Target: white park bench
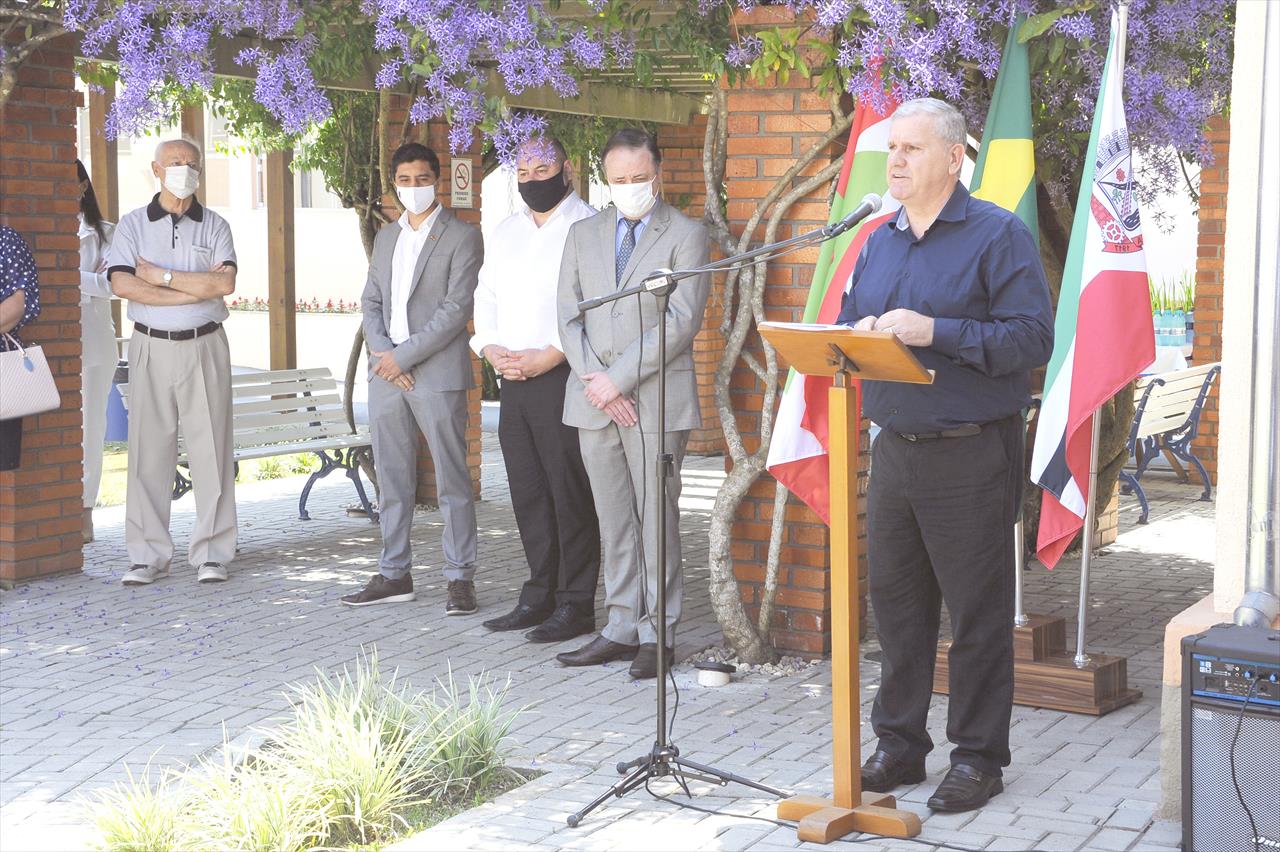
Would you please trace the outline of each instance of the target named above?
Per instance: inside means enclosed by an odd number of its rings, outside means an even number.
[[[1194,454],[1192,444],[1197,435],[1202,410],[1213,382],[1220,372],[1220,364],[1216,362],[1195,367],[1145,376],[1138,380],[1135,390],[1135,412],[1127,447],[1135,468],[1134,472],[1121,471],[1122,493],[1136,493],[1141,507],[1140,524],[1148,523],[1149,505],[1139,480],[1155,458],[1163,453],[1183,481],[1189,480],[1179,461],[1195,465],[1203,486],[1201,500],[1208,501],[1211,496],[1211,488],[1206,470]]]
[[[347,421],[337,384],[328,368],[238,372],[232,375],[234,462],[294,454],[315,453],[322,464],[305,483],[299,499],[299,518],[310,521],[306,505],[314,483],[335,470],[342,469],[353,483],[365,514],[376,523],[378,516],[367,496],[359,471],[362,462],[372,465],[371,439],[366,426],[352,430]],[[172,499],[177,501],[192,488],[186,448],[180,433],[178,462]],[[119,385],[122,400],[128,405],[127,384]]]

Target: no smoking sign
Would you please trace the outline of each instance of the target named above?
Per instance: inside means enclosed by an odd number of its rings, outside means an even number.
[[[455,208],[473,208],[473,192],[472,185],[473,173],[471,160],[464,158],[453,158],[451,164],[451,206]]]

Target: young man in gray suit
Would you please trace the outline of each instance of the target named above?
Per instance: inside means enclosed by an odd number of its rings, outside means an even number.
[[[444,576],[448,582],[447,615],[473,614],[477,609],[473,579],[477,547],[477,529],[465,434],[467,422],[466,393],[473,385],[471,359],[466,331],[483,256],[481,230],[459,220],[434,197],[440,162],[430,147],[408,142],[395,151],[391,163],[397,194],[405,210],[399,220],[378,232],[363,298],[363,324],[369,352],[369,411],[380,494],[380,523],[383,540],[379,571],[363,590],[341,598],[344,605],[357,606],[414,600],[411,566],[410,532],[415,502],[418,432],[424,435],[435,467],[439,503],[444,517]]]
[[[711,278],[706,274],[681,281],[670,299],[665,321],[667,334],[666,449],[674,455],[675,467],[666,495],[657,494],[654,457],[658,446],[657,391],[659,363],[656,300],[650,294],[620,300],[582,315],[576,303],[637,284],[657,268],[682,269],[706,264],[710,248],[704,227],[659,200],[661,154],[652,135],[630,127],[612,134],[601,154],[614,205],[571,226],[561,264],[558,304],[561,340],[570,368],[563,421],[577,428],[601,528],[608,623],[597,638],[582,648],[556,656],[566,666],[584,666],[631,658],[630,676],[639,680],[656,676],[657,511],[667,512],[667,637],[670,644],[682,609],[682,577],[678,507],[680,469],[690,430],[701,424],[691,345],[702,323]]]

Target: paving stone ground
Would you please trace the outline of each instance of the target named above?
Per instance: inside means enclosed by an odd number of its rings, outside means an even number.
[[[199,586],[190,567],[176,565],[170,579],[150,587],[124,589],[123,508],[97,511],[98,540],[87,547],[84,573],[46,579],[0,593],[0,849],[81,849],[94,842],[81,805],[89,795],[147,766],[179,765],[281,717],[284,685],[353,663],[364,650],[376,648],[383,664],[421,688],[448,674],[510,677],[511,701],[528,707],[513,728],[512,763],[548,773],[520,788],[401,843],[399,849],[790,849],[799,846],[794,830],[741,817],[773,817],[776,802],[745,788],[694,783],[695,803],[720,815],[683,810],[641,792],[603,806],[573,830],[564,818],[615,781],[614,763],[647,750],[653,739],[653,682],[630,682],[623,665],[564,670],[551,660],[560,647],[526,644],[518,634],[489,634],[479,622],[510,607],[526,572],[495,441],[486,434],[478,587],[480,615],[444,618],[439,512],[419,512],[414,531],[417,602],[352,610],[337,602],[377,568],[377,528],[342,511],[354,498],[349,483],[332,476],[313,491],[310,523],[295,518],[299,478],[240,488],[241,550],[227,585]],[[973,814],[931,816],[924,804],[946,767],[945,698],[935,697],[929,724],[936,743],[926,783],[900,790],[900,804],[922,815],[924,840],[988,850],[1163,850],[1177,848],[1179,826],[1152,818],[1158,798],[1159,695],[1163,624],[1211,589],[1213,504],[1197,502],[1198,488],[1152,473],[1152,523],[1136,526],[1136,500],[1122,497],[1121,537],[1093,561],[1088,649],[1128,655],[1130,684],[1145,691],[1140,702],[1101,718],[1015,707],[1007,792]],[[680,702],[674,738],[688,756],[785,789],[829,795],[830,663],[788,677],[749,676],[719,690],[700,688],[687,665],[677,669]],[[682,530],[687,556],[686,605],[677,648],[681,657],[720,640],[705,583],[707,513],[723,473],[720,458],[685,464]],[[1075,565],[1047,572],[1037,565],[1026,576],[1030,611],[1074,618],[1079,588]],[[867,715],[879,680],[873,624],[862,672],[864,750],[870,743]],[[189,536],[194,510],[188,496],[173,507],[180,552]],[[897,850],[927,847],[874,838],[834,848]],[[652,792],[669,796],[675,789],[663,780]]]

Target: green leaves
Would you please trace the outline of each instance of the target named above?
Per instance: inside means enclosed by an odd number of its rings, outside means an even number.
[[[1049,11],[1030,16],[1024,21],[1018,32],[1018,43],[1025,43],[1041,35],[1047,31],[1063,16],[1091,10],[1096,4],[1095,0],[1081,0],[1079,2]]]
[[[761,31],[758,35],[763,45],[762,54],[751,64],[751,75],[757,84],[764,84],[771,73],[776,73],[780,84],[786,85],[793,70],[808,78],[810,74],[809,66],[800,54],[798,43],[802,33],[801,28],[779,29]]]

